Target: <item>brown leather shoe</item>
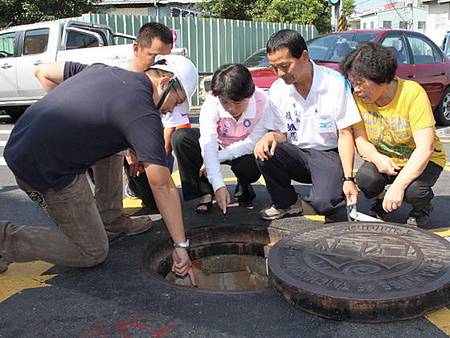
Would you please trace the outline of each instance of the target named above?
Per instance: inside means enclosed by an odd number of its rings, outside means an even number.
[[[147,231],[151,228],[152,224],[152,219],[148,216],[141,216],[133,218],[128,216],[122,215],[117,218],[110,224],[105,225],[105,228],[108,234],[116,235],[121,234],[125,234],[129,236],[135,235],[143,233]]]
[[[1,256],[0,257],[0,273],[1,273],[5,272],[8,268],[9,263]]]

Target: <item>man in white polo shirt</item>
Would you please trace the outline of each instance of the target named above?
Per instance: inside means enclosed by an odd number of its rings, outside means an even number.
[[[254,151],[258,166],[265,180],[273,205],[261,211],[261,218],[269,220],[302,214],[301,198],[308,203],[321,215],[325,215],[328,221],[344,220],[336,218],[337,213],[345,204],[345,198],[348,205],[356,203],[358,192],[353,179],[354,143],[351,126],[361,120],[351,92],[351,87],[340,73],[318,65],[310,60],[305,41],[298,32],[291,30],[281,30],[271,36],[267,44],[268,59],[280,79],[275,82],[270,89],[265,119],[263,125],[267,132],[256,144]],[[303,183],[313,183],[309,194],[300,198],[291,183],[291,179]]]

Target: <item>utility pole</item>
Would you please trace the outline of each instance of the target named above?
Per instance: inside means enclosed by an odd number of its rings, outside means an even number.
[[[155,11],[156,17],[159,17],[159,13],[158,0],[154,0]]]
[[[413,11],[414,5],[412,2],[409,4],[407,5],[410,6],[411,10],[411,19],[410,30],[414,30],[414,17],[413,13],[414,15]]]
[[[328,0],[329,3],[333,6],[332,13],[332,23],[334,23],[335,30],[338,31],[342,31],[346,30],[346,22],[345,17],[343,11],[343,1],[345,0]]]

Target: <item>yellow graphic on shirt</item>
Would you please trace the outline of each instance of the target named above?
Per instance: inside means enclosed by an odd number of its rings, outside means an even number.
[[[359,109],[362,119],[364,123],[359,123],[356,128],[365,128],[369,140],[376,148],[380,153],[385,155],[392,159],[395,164],[401,167],[405,166],[416,146],[413,136],[413,132],[430,127],[434,129],[435,122],[432,110],[426,93],[422,87],[413,81],[404,80],[397,78],[398,83],[397,92],[394,98],[388,105],[381,107],[374,104],[367,104],[362,102],[359,98],[355,96],[355,100]],[[429,159],[444,168],[446,161],[446,157],[444,149],[436,133],[434,139],[434,152]]]

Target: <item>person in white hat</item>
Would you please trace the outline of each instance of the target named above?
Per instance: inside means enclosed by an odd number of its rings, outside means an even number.
[[[183,276],[188,274],[195,283],[187,250],[189,243],[185,236],[180,201],[176,187],[171,178],[164,148],[163,128],[159,114],[171,111],[179,104],[185,109],[189,108],[189,99],[196,90],[198,73],[192,62],[183,56],[168,55],[163,62],[141,73],[101,64],[87,65],[71,62],[40,65],[36,72],[36,76],[49,93],[42,99],[28,109],[15,125],[4,151],[6,162],[16,177],[19,187],[45,208],[57,227],[20,226],[6,221],[0,223],[0,266],[5,267],[6,263],[39,260],[68,266],[87,267],[101,263],[106,259],[109,246],[104,224],[86,177],[86,169],[98,162],[128,148],[133,149],[143,169],[147,175],[159,210],[174,242],[173,261],[173,272]],[[123,198],[119,192],[110,199]]]
[[[157,22],[148,22],[142,26],[139,30],[136,40],[133,44],[133,58],[124,64],[113,64],[132,71],[142,72],[154,65],[158,55],[167,55],[171,54],[174,41],[173,32],[166,26]],[[143,207],[147,207],[147,211],[157,211],[153,195],[147,179],[144,173],[137,176],[130,176],[130,165],[135,167],[135,163],[129,163],[125,160],[124,165],[125,173],[128,179],[125,191],[128,196],[141,198]],[[162,121],[164,128],[164,135],[166,155],[168,156],[168,167],[171,172],[173,168],[174,158],[172,154],[171,136],[179,129],[191,128],[188,114],[184,113],[175,108],[172,112],[162,115]],[[122,173],[119,174],[117,181],[122,183]],[[127,158],[130,162],[134,159],[131,153]]]

